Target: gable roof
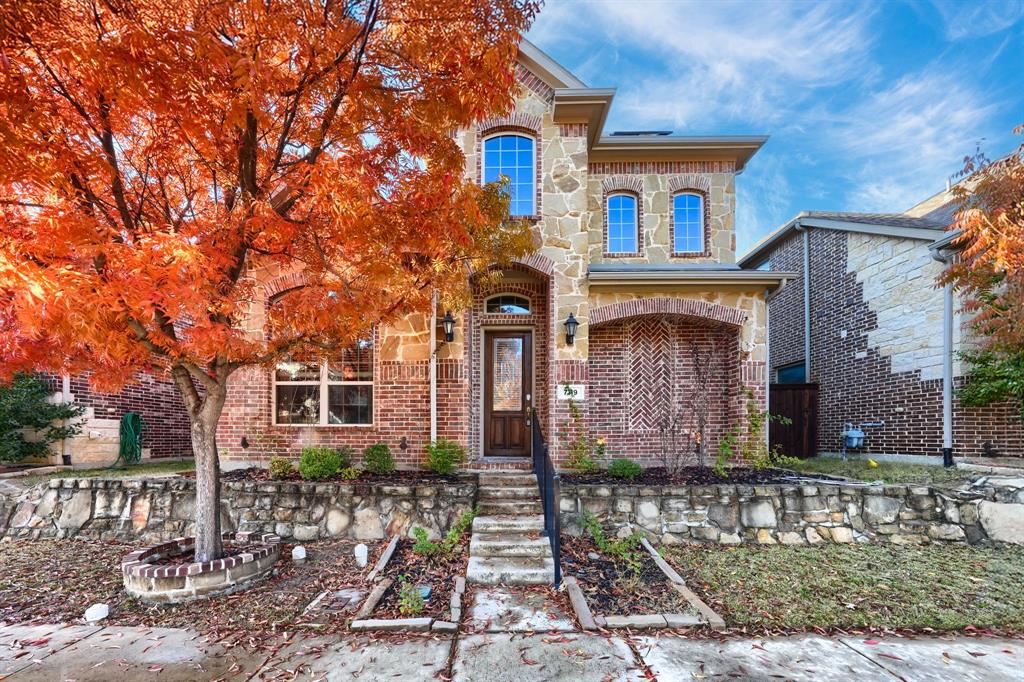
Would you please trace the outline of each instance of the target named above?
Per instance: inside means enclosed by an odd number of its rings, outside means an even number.
[[[873,234],[932,242],[942,237],[950,222],[940,218],[928,217],[918,217],[896,213],[833,212],[814,211],[804,211],[766,236],[737,260],[742,268],[755,268],[768,258],[772,249],[801,228],[810,227]]]
[[[736,136],[637,135],[613,136],[604,134],[605,122],[615,95],[615,88],[592,88],[524,37],[519,46],[519,63],[554,90],[554,121],[561,123],[587,123],[588,149],[591,161],[667,161],[722,160],[733,161],[736,173],[741,172],[749,160],[767,140],[767,136]]]

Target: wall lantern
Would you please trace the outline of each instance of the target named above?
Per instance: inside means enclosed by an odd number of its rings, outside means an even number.
[[[456,321],[449,309],[442,320],[445,339],[445,341],[449,343],[454,341],[455,325]]]
[[[566,345],[573,345],[577,329],[579,324],[573,313],[570,312],[569,316],[564,324],[566,329]]]

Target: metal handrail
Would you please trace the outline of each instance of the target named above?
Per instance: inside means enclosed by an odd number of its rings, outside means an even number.
[[[537,479],[544,516],[544,535],[549,539],[554,563],[554,587],[558,587],[561,581],[560,540],[560,476],[556,471],[550,457],[548,445],[545,441],[539,418],[535,408],[531,408],[532,451],[533,469]]]

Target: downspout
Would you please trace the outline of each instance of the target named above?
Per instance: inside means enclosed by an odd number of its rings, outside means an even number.
[[[948,282],[943,287],[943,437],[942,454],[944,467],[951,468],[955,465],[953,457],[953,344],[954,310],[953,284]],[[932,258],[944,264],[948,264],[952,256],[940,249],[932,249]]]
[[[431,313],[429,327],[430,360],[429,365],[430,440],[431,444],[437,441],[437,334],[437,317],[438,295],[436,289],[432,295]]]
[[[810,280],[810,257],[809,230],[797,222],[794,228],[803,233],[803,281],[804,315],[804,349],[805,383],[811,383],[811,370],[812,366],[811,347],[811,302],[810,297],[811,293]]]
[[[61,402],[66,405],[71,402],[71,382],[70,375],[64,374],[62,378]],[[61,439],[61,449],[62,465],[71,465],[71,456],[68,450],[69,445],[67,437]],[[63,425],[66,427],[69,423],[65,419]]]

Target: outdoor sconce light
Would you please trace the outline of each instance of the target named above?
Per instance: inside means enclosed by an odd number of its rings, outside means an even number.
[[[564,325],[566,329],[566,345],[573,345],[577,329],[579,324],[573,313],[570,313]]]
[[[444,333],[445,341],[449,343],[454,341],[454,334],[456,321],[449,309],[442,320],[442,322]]]

